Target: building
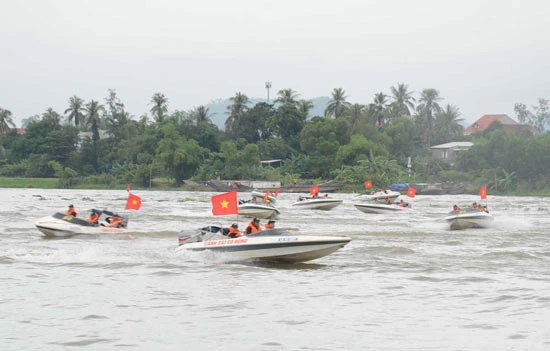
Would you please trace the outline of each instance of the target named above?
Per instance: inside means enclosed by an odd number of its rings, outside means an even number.
[[[519,124],[514,120],[505,114],[487,114],[484,115],[464,130],[464,135],[469,135],[476,132],[481,132],[485,130],[493,123],[497,121],[501,123],[505,132],[520,132],[527,131],[535,135],[539,132],[533,127],[529,125],[523,124]]]
[[[464,150],[468,150],[471,146],[475,145],[471,142],[453,142],[449,143],[437,145],[431,147],[432,153],[437,159],[443,160],[450,163],[451,165],[454,164],[454,159],[456,154]]]

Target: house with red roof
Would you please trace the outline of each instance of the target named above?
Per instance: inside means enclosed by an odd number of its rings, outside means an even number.
[[[464,134],[467,135],[477,132],[481,132],[485,130],[493,123],[497,121],[501,123],[505,132],[517,132],[528,131],[534,135],[538,134],[538,131],[533,127],[529,125],[523,124],[519,124],[514,120],[505,114],[488,114],[484,115],[464,130]]]

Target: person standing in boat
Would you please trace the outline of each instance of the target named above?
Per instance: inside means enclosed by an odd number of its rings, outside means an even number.
[[[229,238],[234,238],[242,236],[242,234],[238,229],[238,225],[237,223],[233,223],[230,227],[228,235]]]
[[[252,234],[258,232],[262,230],[260,225],[260,221],[259,218],[254,218],[248,225],[245,231],[246,236],[247,235]]]
[[[74,217],[77,217],[77,212],[73,205],[74,204],[70,204],[67,211],[66,210],[66,215],[70,215]]]

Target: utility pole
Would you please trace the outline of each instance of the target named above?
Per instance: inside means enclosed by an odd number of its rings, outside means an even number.
[[[271,102],[270,101],[270,97],[269,93],[271,86],[272,88],[272,83],[268,81],[266,83],[265,81],[265,86],[267,90],[267,103]]]

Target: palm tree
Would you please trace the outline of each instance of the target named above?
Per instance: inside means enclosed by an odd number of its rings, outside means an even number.
[[[151,102],[153,106],[150,110],[155,120],[159,124],[163,122],[164,118],[168,112],[168,100],[163,93],[155,93],[151,99],[150,103]]]
[[[375,94],[374,98],[374,102],[369,105],[370,112],[375,116],[376,122],[377,127],[383,127],[384,125],[386,114],[386,110],[388,102],[388,96],[382,92]]]
[[[9,132],[10,128],[15,128],[15,125],[11,116],[12,116],[12,112],[6,109],[0,108],[0,135],[3,135]]]
[[[211,123],[211,120],[209,108],[205,107],[204,105],[200,105],[192,110],[190,114],[191,119],[195,121],[197,125],[200,124],[207,123]]]
[[[459,123],[463,121],[463,119],[459,118],[460,114],[459,109],[453,105],[447,104],[445,107],[436,113],[436,117],[434,122],[434,126],[435,136],[438,143],[442,143],[452,141],[451,139],[454,137],[462,134],[464,127]]]
[[[83,117],[82,110],[83,112],[83,105],[84,101],[80,98],[75,95],[76,96],[72,96],[69,100],[69,108],[64,111],[64,114],[70,113],[67,117],[67,118],[70,123],[73,119],[76,127],[77,126],[78,127]]]
[[[298,100],[297,106],[298,110],[307,118],[307,117],[309,114],[310,108],[311,110],[314,106],[312,102],[313,101],[303,99],[299,101]]]
[[[351,105],[350,103],[346,101],[347,96],[345,95],[345,91],[341,88],[334,88],[331,94],[332,96],[330,100],[328,101],[327,106],[325,110],[325,116],[329,117],[333,115],[335,119],[341,116],[348,110]]]
[[[238,91],[233,98],[232,96],[229,100],[233,103],[227,108],[230,112],[228,117],[225,122],[225,130],[228,135],[232,138],[236,136],[236,127],[239,121],[248,109],[247,105],[249,102],[249,98],[244,94]]]
[[[52,107],[49,107],[46,111],[46,112],[42,114],[42,120],[44,121],[55,130],[60,128],[61,118],[60,114],[55,111],[54,111]]]
[[[399,115],[396,117],[403,116],[411,116],[411,110],[414,111],[414,105],[415,99],[412,94],[408,89],[408,85],[402,83],[398,83],[397,87],[391,87],[390,89],[392,94],[393,102],[395,103],[397,112]]]
[[[278,92],[278,97],[275,101],[275,103],[296,105],[297,101],[296,99],[301,95],[291,89],[284,89],[279,91]]]
[[[350,127],[352,131],[356,129],[359,124],[360,121],[362,116],[365,109],[365,105],[360,104],[356,103],[351,106],[349,110],[349,117]]]
[[[431,146],[432,123],[433,117],[435,113],[441,110],[441,106],[437,103],[443,99],[439,96],[439,92],[435,89],[424,89],[421,94],[417,108],[419,115],[426,118],[427,126],[427,144]]]
[[[91,126],[92,134],[92,140],[96,143],[99,139],[99,127],[102,121],[102,114],[104,111],[103,105],[100,105],[98,101],[91,100],[88,104],[86,104],[84,108],[85,114],[85,122],[86,126]]]

